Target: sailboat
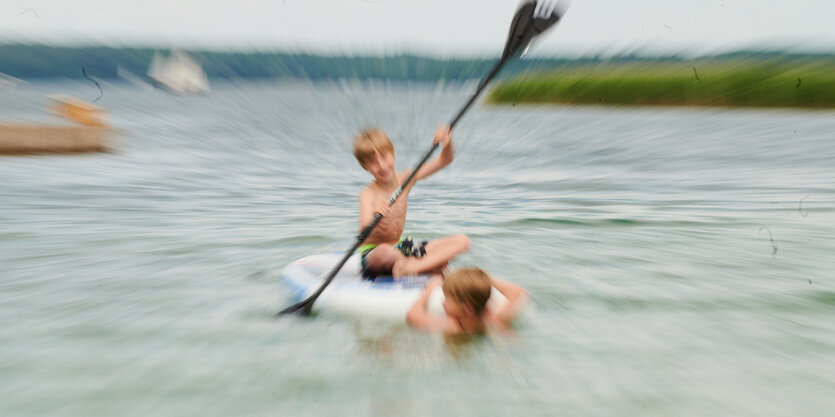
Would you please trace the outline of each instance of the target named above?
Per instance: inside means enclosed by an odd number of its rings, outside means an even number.
[[[161,53],[155,53],[148,70],[147,75],[160,86],[172,92],[180,94],[196,94],[209,92],[210,90],[208,79],[200,64],[185,53],[178,51],[172,51],[168,57],[164,57]]]

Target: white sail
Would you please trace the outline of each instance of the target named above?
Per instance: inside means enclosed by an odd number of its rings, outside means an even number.
[[[148,70],[148,76],[164,87],[174,92],[182,94],[204,93],[210,90],[208,79],[200,64],[196,61],[184,53],[177,51],[173,51],[168,58],[164,58],[158,53],[154,55]]]
[[[163,72],[162,69],[164,65],[165,58],[161,54],[157,52],[152,58],[151,63],[147,72],[148,76],[155,80],[160,77],[161,77]]]

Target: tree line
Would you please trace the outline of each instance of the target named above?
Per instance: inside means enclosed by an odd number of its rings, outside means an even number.
[[[360,79],[385,79],[403,81],[461,81],[480,78],[486,74],[499,58],[437,58],[406,53],[386,56],[335,56],[285,52],[225,52],[201,50],[183,50],[201,63],[209,78],[230,79],[287,78],[316,80]],[[95,46],[70,47],[66,46],[8,44],[0,46],[0,72],[23,80],[43,78],[83,78],[82,69],[90,76],[107,79],[119,77],[119,68],[144,77],[155,53],[168,54],[168,50],[144,48]],[[611,57],[594,56],[575,58],[535,58],[511,61],[503,70],[501,77],[513,77],[521,73],[548,72],[562,69],[581,68],[604,64],[671,62],[687,62],[686,58],[675,56],[654,57],[631,54]],[[759,60],[773,59],[788,60],[831,59],[831,55],[811,56],[807,54],[793,54],[785,52],[743,52],[713,56],[711,59],[738,59],[742,57]]]

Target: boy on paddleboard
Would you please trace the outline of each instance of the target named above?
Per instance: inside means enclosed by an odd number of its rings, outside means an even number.
[[[429,332],[437,332],[449,335],[483,333],[489,328],[506,329],[516,317],[527,302],[528,293],[516,284],[491,277],[479,268],[462,268],[449,274],[443,279],[434,276],[427,284],[422,294],[415,302],[407,314],[406,323],[413,328]],[[437,316],[428,311],[429,297],[438,286],[441,286],[444,296],[443,308],[446,316]],[[492,292],[493,287],[506,298],[507,302],[499,306],[487,304]]]
[[[449,126],[441,125],[436,131],[432,142],[444,146],[438,157],[423,164],[409,184],[404,185],[399,198],[389,207],[387,203],[388,197],[411,173],[410,169],[398,173],[395,169],[395,153],[392,143],[384,132],[378,129],[365,129],[357,135],[354,141],[354,155],[362,167],[374,177],[374,181],[364,188],[359,197],[360,207],[359,221],[361,230],[373,220],[377,212],[384,216],[359,248],[364,277],[372,279],[378,275],[392,274],[395,278],[429,272],[440,272],[453,257],[469,248],[470,242],[465,235],[454,235],[430,241],[415,242],[409,237],[403,237],[409,192],[416,181],[427,177],[450,164],[455,158]]]

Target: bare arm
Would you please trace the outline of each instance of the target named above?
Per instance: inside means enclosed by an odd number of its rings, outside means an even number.
[[[364,189],[360,194],[359,203],[360,207],[359,218],[359,227],[360,231],[366,226],[370,223],[373,218],[375,213],[373,205],[373,196],[368,189]]]
[[[450,327],[446,317],[442,318],[433,315],[428,312],[428,302],[431,295],[436,288],[441,285],[441,278],[432,278],[427,284],[422,294],[415,302],[407,313],[406,321],[409,326],[416,329],[428,332],[448,332]]]
[[[495,288],[507,298],[508,302],[497,311],[492,314],[493,318],[502,325],[508,325],[516,318],[529,299],[528,293],[518,285],[507,281],[491,278],[493,287]]]
[[[441,153],[439,157],[425,163],[418,172],[416,176],[417,179],[422,179],[431,175],[450,164],[454,159],[454,148],[452,143],[451,132],[448,125],[440,125],[436,131],[433,139],[433,143],[437,143],[443,146]]]

